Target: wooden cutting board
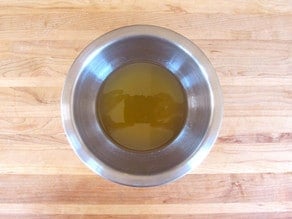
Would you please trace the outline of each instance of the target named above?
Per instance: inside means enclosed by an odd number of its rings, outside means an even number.
[[[215,1],[207,0],[187,1],[159,0],[89,1],[67,0],[60,1],[12,0],[1,0],[0,5],[0,201],[0,218],[115,218],[218,218],[292,218],[292,0],[269,1],[239,0],[233,1],[221,0]],[[163,186],[151,188],[133,188],[117,185],[101,178],[86,168],[72,151],[65,137],[61,122],[60,107],[61,90],[68,70],[74,59],[87,44],[102,34],[115,28],[133,24],[152,24],[169,28],[189,38],[205,52],[217,71],[223,88],[225,114],[219,138],[212,151],[204,162],[190,174],[175,182]]]

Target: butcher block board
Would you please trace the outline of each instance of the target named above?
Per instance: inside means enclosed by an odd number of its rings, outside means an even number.
[[[220,0],[216,1],[206,0],[187,1],[157,0],[81,1],[77,0],[47,1],[25,0],[0,0],[0,204],[0,218],[261,218],[292,218],[292,0],[238,0],[234,1]],[[66,139],[61,121],[60,102],[62,87],[70,65],[85,46],[99,36],[115,28],[133,24],[150,24],[169,28],[189,38],[204,51],[214,66],[221,82],[224,98],[224,118],[219,137],[211,152],[201,165],[186,176],[167,185],[151,188],[134,188],[118,185],[101,178],[92,172],[77,158]]]

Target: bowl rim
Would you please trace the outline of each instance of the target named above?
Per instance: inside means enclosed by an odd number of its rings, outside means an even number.
[[[73,63],[66,77],[62,92],[61,103],[61,114],[63,127],[68,140],[73,150],[85,165],[94,172],[103,177],[117,183],[129,186],[142,187],[156,186],[168,183],[182,177],[188,173],[202,162],[211,150],[218,136],[222,122],[223,116],[223,99],[222,92],[218,77],[212,65],[209,60],[199,47],[185,37],[167,28],[150,25],[132,25],[118,28],[102,35],[93,41],[86,47],[80,53]],[[181,49],[189,55],[198,64],[200,69],[206,78],[209,87],[211,100],[211,115],[207,130],[198,147],[186,160],[174,167],[164,172],[153,175],[134,175],[118,171],[105,164],[92,154],[83,141],[73,120],[73,111],[70,104],[73,103],[73,88],[79,76],[84,68],[95,56],[99,52],[115,39],[116,40],[129,37],[138,36],[142,35],[159,37],[175,43]]]

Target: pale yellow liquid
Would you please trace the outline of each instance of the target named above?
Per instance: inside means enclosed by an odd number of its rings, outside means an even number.
[[[105,132],[113,141],[128,149],[143,151],[149,150],[161,147],[171,142],[179,133],[184,123],[186,115],[186,99],[185,94],[179,82],[174,75],[164,68],[154,64],[146,63],[134,63],[119,68],[108,77],[103,84],[97,99],[97,114]]]

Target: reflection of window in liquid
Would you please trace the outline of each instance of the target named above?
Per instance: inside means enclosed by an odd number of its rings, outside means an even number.
[[[123,94],[123,90],[114,90],[103,95],[103,105],[106,106],[103,112],[106,115],[103,115],[105,121],[112,129],[116,129],[125,127],[132,126],[137,123],[144,123],[148,124],[152,127],[158,127],[165,128],[171,131],[175,132],[182,125],[183,113],[183,104],[180,103],[176,103],[170,95],[165,93],[159,93],[155,95],[151,96],[137,95],[133,95]],[[114,108],[118,106],[122,101],[123,103],[124,109],[120,109],[123,111],[123,117],[124,122],[117,122],[113,121],[109,112]]]

